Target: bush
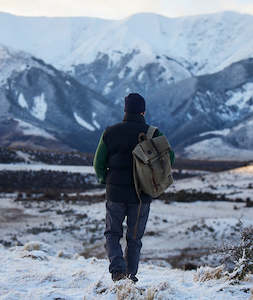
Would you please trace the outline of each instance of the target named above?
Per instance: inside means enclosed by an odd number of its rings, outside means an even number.
[[[237,246],[229,246],[225,247],[220,251],[215,251],[220,253],[223,257],[223,265],[219,266],[215,268],[207,267],[200,267],[197,271],[195,278],[196,281],[204,282],[204,281],[223,278],[229,280],[231,284],[237,283],[239,281],[245,279],[246,275],[253,274],[253,226],[246,228],[241,232],[241,238]]]
[[[232,272],[228,274],[230,279],[233,280],[243,280],[247,274],[253,274],[253,226],[246,228],[242,231],[241,235],[241,239],[239,245],[234,247],[230,248],[228,252],[230,256],[230,260],[231,259],[236,263]]]
[[[243,280],[247,274],[253,274],[253,228],[251,225],[250,227],[243,229],[241,233],[241,238],[238,245],[227,246],[222,249],[221,254],[223,257],[223,263],[227,272],[224,274],[229,277],[230,280]]]

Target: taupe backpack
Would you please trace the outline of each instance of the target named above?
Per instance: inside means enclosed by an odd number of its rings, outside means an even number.
[[[155,198],[162,194],[173,182],[170,158],[170,154],[169,152],[171,148],[165,136],[153,137],[156,127],[150,126],[148,129],[147,134],[143,133],[139,133],[139,142],[134,149],[132,153],[133,155],[133,169],[134,181],[137,194],[140,200],[140,193],[143,192]]]

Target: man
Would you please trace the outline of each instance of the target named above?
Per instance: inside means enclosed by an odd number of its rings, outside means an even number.
[[[136,93],[130,93],[125,99],[125,114],[122,122],[107,128],[101,137],[97,148],[94,160],[94,166],[99,182],[106,184],[106,228],[105,232],[107,253],[110,261],[109,271],[112,275],[112,280],[115,281],[128,277],[134,282],[138,281],[136,276],[137,272],[142,244],[141,240],[143,236],[148,218],[150,207],[151,197],[144,193],[140,194],[142,202],[141,209],[137,222],[139,200],[134,187],[132,150],[138,143],[138,137],[141,132],[147,133],[149,126],[145,122],[144,116],[145,110],[145,101],[143,97]],[[126,238],[127,244],[124,256],[121,248],[120,241],[123,235],[123,228],[122,223],[127,216],[127,229]],[[173,164],[174,158],[174,154],[171,150],[171,161]],[[162,135],[157,129],[153,136]],[[135,227],[137,223],[137,233]]]

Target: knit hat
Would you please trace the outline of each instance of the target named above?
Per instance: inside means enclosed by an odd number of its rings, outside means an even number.
[[[137,114],[140,113],[145,112],[145,101],[143,97],[137,93],[131,93],[126,97],[125,98],[125,106],[124,111],[127,113]]]

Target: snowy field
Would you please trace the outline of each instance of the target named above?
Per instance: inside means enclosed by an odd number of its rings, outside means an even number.
[[[249,299],[250,290],[253,286],[253,277],[249,277],[247,281],[234,285],[224,277],[203,282],[195,280],[202,271],[196,270],[198,267],[208,265],[214,267],[220,265],[222,259],[214,250],[219,249],[226,245],[237,244],[243,228],[253,226],[253,208],[246,205],[246,199],[253,200],[253,166],[217,173],[209,173],[177,181],[170,191],[178,192],[182,190],[208,192],[218,194],[226,194],[231,201],[199,201],[188,203],[173,202],[168,204],[160,200],[153,200],[144,240],[140,267],[138,275],[140,281],[135,285],[125,281],[114,284],[110,279],[104,246],[105,202],[96,202],[95,198],[102,195],[105,190],[95,190],[85,193],[90,196],[90,202],[77,201],[73,202],[51,200],[47,201],[15,201],[17,193],[0,194],[0,300],[33,299],[51,300],[56,299],[154,299],[166,299],[181,300],[185,299],[204,300],[215,299],[219,300],[234,299],[238,300]],[[193,270],[186,271],[190,264]],[[241,202],[233,201],[239,197]]]
[[[204,174],[203,176],[197,176],[193,178],[189,179],[185,179],[177,181],[173,187],[168,189],[168,191],[177,191],[184,190],[190,192],[192,191],[207,192],[215,194],[222,194],[226,195],[229,199],[234,200],[239,198],[245,201],[248,198],[253,201],[253,165],[250,166],[238,168],[230,171],[226,171],[217,173]]]
[[[37,243],[31,243],[21,247],[15,247],[5,251],[0,245],[0,300],[15,300],[19,299],[32,300],[36,299],[45,300],[61,299],[70,300],[106,299],[110,300],[117,299],[134,300],[143,299],[198,300],[211,300],[215,299],[220,300],[243,300],[249,299],[249,289],[253,286],[252,277],[239,285],[230,285],[228,281],[224,278],[217,280],[211,280],[204,282],[196,281],[196,271],[192,271],[172,270],[166,267],[159,267],[147,264],[142,264],[139,273],[139,277],[140,281],[135,285],[127,280],[121,281],[117,283],[112,282],[107,271],[108,265],[107,260],[99,260],[95,258],[84,259],[83,257],[76,255],[68,258],[61,255],[63,253],[56,253],[54,247],[45,244]]]
[[[2,170],[9,171],[38,171],[42,170],[53,171],[66,172],[73,173],[90,174],[94,174],[94,168],[91,166],[77,166],[61,165],[57,165],[37,164],[29,164],[22,163],[18,164],[0,164],[0,171],[4,171]]]

